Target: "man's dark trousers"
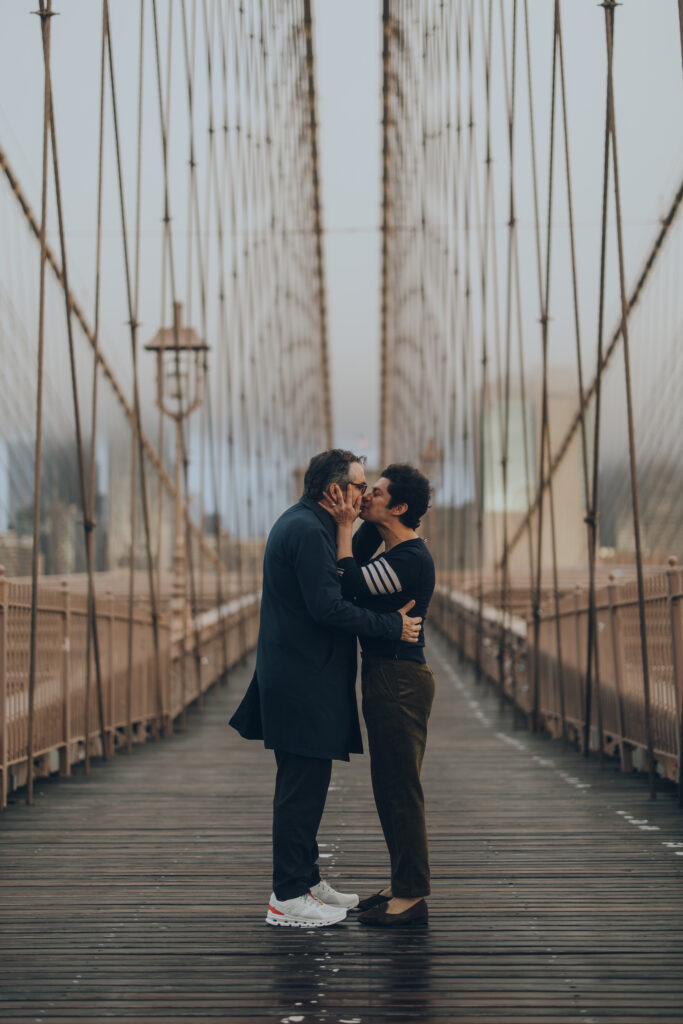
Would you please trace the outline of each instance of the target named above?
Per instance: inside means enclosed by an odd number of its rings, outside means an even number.
[[[322,816],[331,776],[332,760],[303,756],[275,750],[277,770],[273,810],[273,890],[278,900],[288,900],[303,895],[319,882],[317,833]]]

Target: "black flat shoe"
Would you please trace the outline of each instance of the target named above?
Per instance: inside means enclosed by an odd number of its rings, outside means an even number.
[[[352,909],[356,912],[364,912],[388,902],[391,897],[385,895],[384,896],[380,890],[378,893],[359,901],[358,905]]]
[[[387,902],[361,913],[358,917],[359,922],[365,925],[381,927],[396,927],[408,925],[428,925],[428,910],[426,902],[422,899],[404,912],[396,914],[387,913]]]

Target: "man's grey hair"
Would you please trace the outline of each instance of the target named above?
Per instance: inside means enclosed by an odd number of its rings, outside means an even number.
[[[311,459],[304,478],[304,496],[316,501],[320,500],[333,483],[338,484],[343,490],[349,482],[349,469],[351,464],[355,462],[365,464],[365,457],[357,455],[350,451],[336,448],[324,451],[316,455]]]

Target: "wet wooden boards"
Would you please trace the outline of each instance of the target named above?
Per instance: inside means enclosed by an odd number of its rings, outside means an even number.
[[[0,818],[0,1018],[4,1024],[23,1022],[155,1021],[328,1023],[465,1022],[681,1024],[683,1014],[683,820],[670,792],[651,805],[643,779],[605,770],[552,742],[512,728],[510,712],[485,685],[477,685],[442,639],[432,636],[429,651],[438,686],[423,776],[431,838],[433,884],[429,928],[387,932],[363,928],[351,918],[336,928],[312,932],[267,927],[263,921],[270,888],[270,814],[273,778],[272,756],[233,733],[225,724],[249,678],[249,666],[233,674],[228,689],[208,695],[203,713],[191,712],[187,732],[121,755],[84,776],[38,783],[33,809],[18,802]],[[323,873],[337,887],[367,895],[387,880],[387,862],[370,792],[367,758],[336,765],[320,838]]]

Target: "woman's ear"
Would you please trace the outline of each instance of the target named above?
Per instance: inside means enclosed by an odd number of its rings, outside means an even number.
[[[403,502],[393,506],[389,510],[390,512],[398,517],[402,516],[407,512],[408,508],[407,503]]]

